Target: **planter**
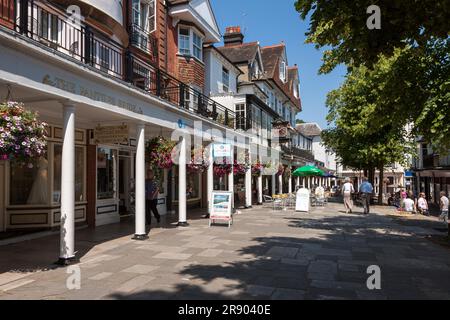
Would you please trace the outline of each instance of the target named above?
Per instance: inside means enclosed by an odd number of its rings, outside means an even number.
[[[147,142],[146,151],[147,160],[151,166],[156,167],[162,169],[169,169],[173,167],[174,163],[173,164],[172,153],[173,149],[176,145],[176,142],[171,141],[163,137],[156,137]]]

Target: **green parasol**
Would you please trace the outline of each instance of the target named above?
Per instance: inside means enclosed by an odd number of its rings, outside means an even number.
[[[298,168],[291,174],[296,177],[316,176],[323,176],[324,174],[324,172],[318,168],[314,166],[305,166]]]

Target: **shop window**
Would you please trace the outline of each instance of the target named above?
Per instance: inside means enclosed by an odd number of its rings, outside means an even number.
[[[85,180],[84,176],[85,168],[85,149],[80,146],[76,146],[75,151],[75,201],[80,202],[85,201]],[[52,199],[53,203],[60,203],[61,193],[61,168],[62,146],[61,144],[54,144],[53,153],[53,186]]]
[[[99,200],[106,199],[112,199],[116,197],[116,184],[117,150],[106,148],[97,148],[97,197]]]
[[[194,199],[199,199],[201,198],[200,179],[201,175],[198,173],[187,173],[186,176],[186,190],[187,200]],[[175,186],[175,192],[174,197],[175,201],[179,201],[179,194],[178,183],[176,183]],[[175,172],[175,181],[178,181],[178,167],[174,170]]]
[[[48,196],[48,162],[47,158],[43,157],[31,162],[27,165],[14,161],[11,162],[10,167],[10,194],[9,205],[44,205],[48,204],[49,197]]]

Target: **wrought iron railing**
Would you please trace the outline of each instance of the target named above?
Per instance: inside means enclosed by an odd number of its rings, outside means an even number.
[[[103,72],[111,76],[124,80],[149,93],[157,96],[183,109],[209,119],[232,129],[236,128],[236,117],[234,111],[230,110],[160,69],[143,61],[132,54],[120,44],[105,36],[82,22],[74,22],[72,17],[63,13],[59,10],[54,10],[50,12],[42,5],[43,1],[25,0],[0,0],[0,24],[9,28],[41,44],[49,47],[56,51]],[[157,45],[156,39],[149,37],[149,49],[154,50],[156,60]]]
[[[152,94],[160,97],[178,106],[183,109],[214,121],[233,129],[235,128],[235,113],[198,91],[187,85],[165,72],[143,61],[129,52],[126,57],[128,73],[126,79],[137,87]]]

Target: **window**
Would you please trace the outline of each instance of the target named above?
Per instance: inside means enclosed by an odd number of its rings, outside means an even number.
[[[179,44],[178,42],[179,49],[179,54],[188,56],[192,56],[202,61],[202,57],[203,43],[202,37],[191,28],[183,27],[179,27]]]
[[[47,205],[49,200],[48,193],[49,188],[48,181],[48,162],[47,158],[43,157],[27,165],[21,165],[19,162],[11,161],[10,168],[10,205]]]
[[[75,150],[75,201],[78,202],[85,201],[84,191],[85,191],[84,175],[85,165],[85,155],[84,148],[76,145]],[[53,171],[53,188],[52,203],[60,203],[61,191],[61,168],[62,144],[54,144]]]
[[[202,40],[200,36],[197,33],[193,32],[193,49],[194,57],[195,57],[200,60],[202,60]]]
[[[58,19],[57,15],[49,14],[41,9],[39,16],[38,17],[38,36],[45,39],[53,41],[58,41]]]
[[[185,55],[189,55],[191,54],[190,47],[190,30],[186,28],[180,28],[179,31],[179,50],[180,54]]]
[[[226,68],[222,68],[222,76],[223,92],[229,92],[229,72]]]
[[[237,104],[235,108],[236,112],[236,118],[237,116],[236,123],[236,127],[237,129],[246,130],[246,105],[244,104]]]
[[[201,195],[200,179],[201,175],[198,173],[187,173],[186,176],[186,194],[188,202],[189,200],[200,199]],[[176,182],[175,187],[174,200],[179,202],[179,196],[178,185]],[[175,181],[178,181],[178,175],[179,171],[177,168],[175,171],[174,169],[175,175]]]
[[[152,32],[156,30],[156,19],[155,0],[132,0],[132,22],[146,32]]]
[[[286,82],[287,78],[286,77],[286,63],[285,61],[281,61],[280,66],[279,64],[279,69],[280,79],[284,82]]]
[[[106,199],[112,199],[116,197],[116,172],[117,150],[112,149],[108,148],[101,148],[101,147],[97,149],[97,197],[99,200]]]

